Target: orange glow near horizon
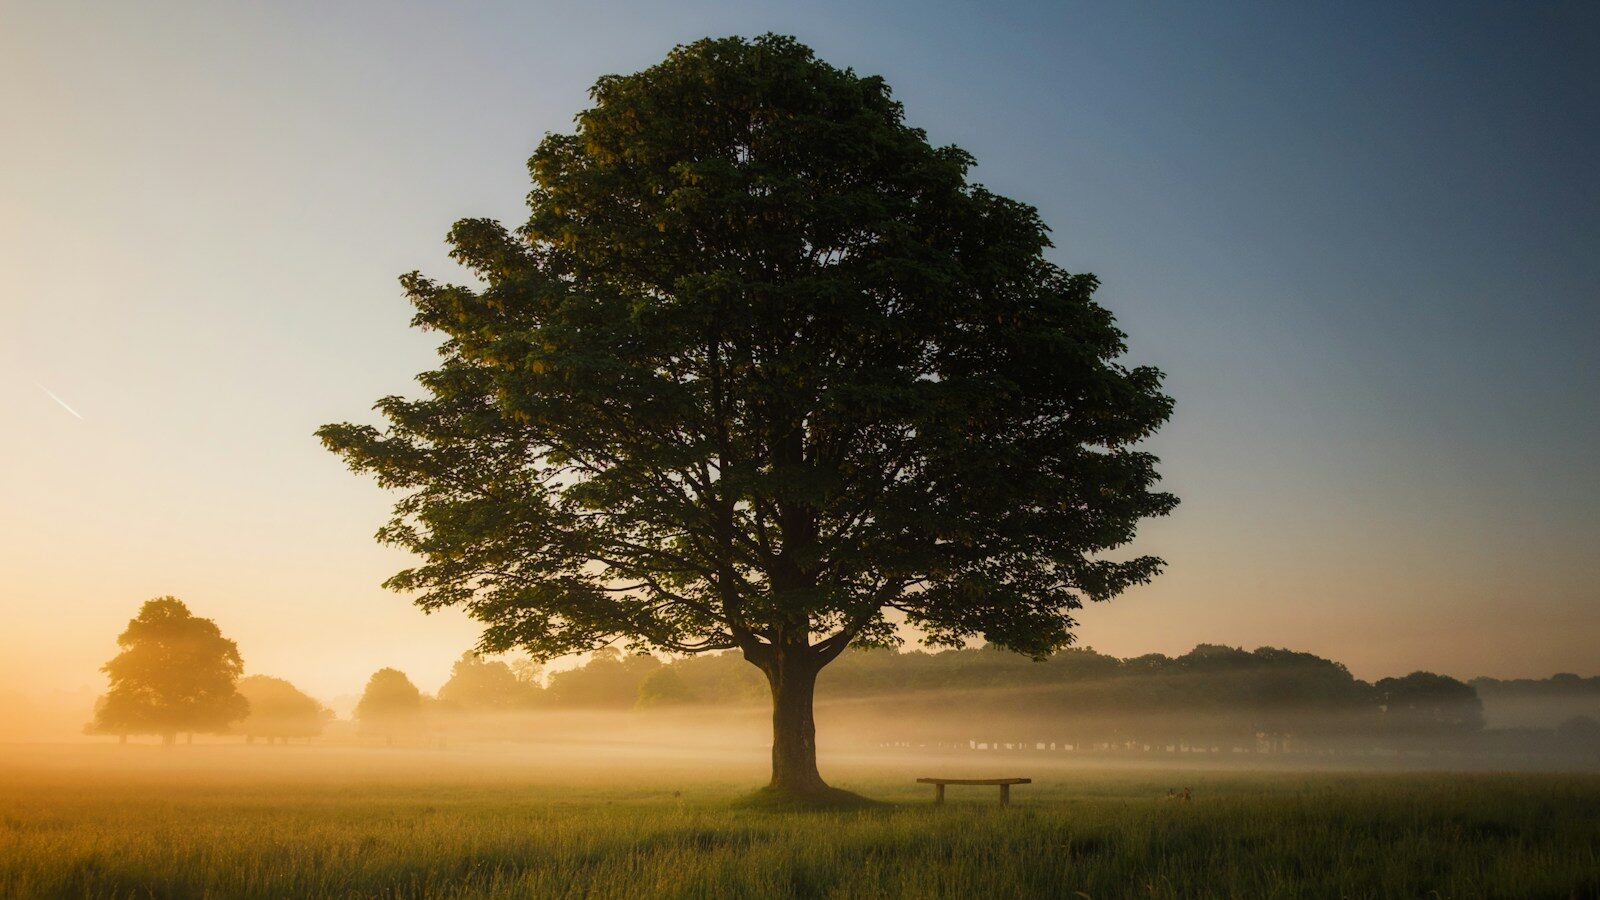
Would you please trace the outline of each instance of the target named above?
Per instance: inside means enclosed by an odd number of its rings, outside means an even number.
[[[508,29],[481,21],[448,28],[423,16],[304,20],[263,8],[165,18],[115,6],[78,10],[46,4],[8,10],[0,36],[0,106],[10,127],[0,146],[0,629],[0,683],[25,698],[100,693],[115,637],[146,598],[174,594],[240,644],[247,672],[284,677],[325,702],[345,705],[376,668],[393,665],[433,692],[479,629],[457,611],[427,615],[378,585],[408,560],[371,539],[394,499],[348,471],[311,436],[321,423],[361,419],[374,397],[414,391],[413,375],[434,365],[432,338],[412,331],[394,277],[410,269],[457,278],[440,238],[456,217],[485,215],[516,223],[527,187],[523,161],[543,131],[567,129],[595,76],[650,64],[675,40],[731,31],[796,30],[837,63],[887,74],[914,123],[975,153],[983,181],[1038,206],[1059,237],[1058,261],[1101,276],[1104,300],[1131,336],[1131,361],[1165,368],[1178,412],[1152,446],[1181,508],[1144,528],[1137,549],[1168,560],[1160,579],[1081,613],[1080,643],[1117,656],[1184,652],[1199,643],[1286,647],[1336,659],[1366,680],[1424,669],[1466,678],[1594,674],[1600,615],[1593,358],[1582,260],[1539,287],[1577,300],[1509,324],[1496,317],[1524,301],[1469,293],[1486,272],[1449,275],[1485,252],[1446,206],[1353,191],[1331,175],[1324,194],[1273,194],[1312,179],[1313,164],[1256,174],[1256,156],[1222,164],[1240,138],[1202,134],[1173,107],[1139,107],[1144,91],[1110,96],[1069,73],[996,109],[994,84],[962,82],[940,54],[894,41],[875,52],[843,31],[812,34],[803,14],[722,12],[727,21],[650,12],[606,49],[572,39],[603,26],[596,11],[550,11],[496,64],[475,47]],[[1275,160],[1321,145],[1328,126],[1254,118],[1240,118],[1282,138]],[[1322,256],[1365,271],[1417,257],[1431,266],[1327,286]],[[1382,169],[1354,151],[1315,172]],[[1515,208],[1560,199],[1517,182]],[[1387,220],[1387,257],[1357,236]],[[1318,251],[1290,258],[1272,240],[1280,234]],[[1089,96],[1057,116],[1068,81]],[[1426,153],[1393,145],[1396,170]],[[1179,150],[1129,149],[1135,135]],[[1008,84],[1039,82],[1028,70],[1007,71]],[[1031,56],[987,47],[990,61]]]

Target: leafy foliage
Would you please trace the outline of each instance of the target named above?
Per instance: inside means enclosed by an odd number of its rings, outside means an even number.
[[[212,620],[195,617],[181,600],[168,596],[147,601],[117,640],[121,652],[101,668],[110,678],[110,689],[98,705],[90,731],[108,734],[159,734],[170,740],[178,732],[222,733],[248,713],[248,703],[235,687],[243,666],[236,644],[225,638]]]
[[[405,494],[380,536],[425,560],[388,581],[428,608],[460,605],[485,623],[484,650],[523,647],[543,658],[613,643],[681,653],[738,647],[759,664],[778,647],[808,649],[820,665],[852,642],[888,646],[898,639],[886,612],[895,609],[936,643],[957,645],[974,636],[1038,657],[1071,641],[1072,610],[1153,577],[1162,563],[1152,556],[1113,560],[1103,555],[1129,542],[1139,519],[1169,512],[1176,500],[1155,490],[1155,458],[1135,449],[1171,412],[1156,369],[1118,365],[1125,338],[1093,298],[1094,276],[1066,273],[1043,258],[1049,239],[1034,210],[966,181],[972,158],[909,127],[884,81],[826,65],[790,38],[699,40],[640,74],[600,78],[573,134],[548,135],[531,159],[530,219],[515,233],[487,219],[461,220],[450,232],[453,256],[477,275],[481,286],[441,284],[414,272],[402,279],[420,327],[443,333],[443,366],[420,377],[426,398],[380,400],[387,427],[328,425],[318,435],[352,465]]]

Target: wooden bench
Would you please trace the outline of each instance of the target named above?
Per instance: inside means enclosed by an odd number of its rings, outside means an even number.
[[[917,783],[935,784],[935,805],[944,804],[946,785],[998,785],[1000,790],[1000,806],[1009,806],[1010,786],[1018,784],[1031,784],[1031,778],[962,779],[956,778],[918,778]]]

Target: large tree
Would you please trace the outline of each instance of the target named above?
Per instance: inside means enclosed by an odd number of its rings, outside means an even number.
[[[225,638],[213,620],[195,617],[181,600],[169,596],[147,601],[117,640],[121,652],[102,668],[110,679],[110,689],[97,705],[91,731],[108,734],[157,734],[170,746],[178,732],[225,733],[230,724],[245,717],[250,707],[235,686],[243,668],[236,643]]]
[[[379,539],[413,550],[423,561],[388,580],[428,609],[459,605],[486,624],[482,650],[521,648],[540,658],[616,644],[683,654],[735,647],[767,676],[773,700],[772,789],[790,795],[826,794],[816,763],[811,699],[817,672],[850,644],[896,644],[901,620],[936,644],[958,645],[975,636],[1038,657],[1072,641],[1073,610],[1155,576],[1160,559],[1104,555],[1130,542],[1140,519],[1169,512],[1176,499],[1156,490],[1156,459],[1135,447],[1170,415],[1157,369],[1123,366],[1124,336],[1092,297],[1098,281],[1047,262],[1048,232],[1033,209],[966,180],[972,157],[907,125],[884,80],[829,66],[789,37],[696,41],[640,74],[601,77],[573,133],[547,135],[531,159],[530,219],[514,232],[491,220],[463,219],[450,232],[453,257],[477,276],[468,286],[404,275],[417,326],[443,334],[442,366],[419,377],[426,396],[379,400],[386,427],[339,423],[318,431],[326,445],[403,496]]]

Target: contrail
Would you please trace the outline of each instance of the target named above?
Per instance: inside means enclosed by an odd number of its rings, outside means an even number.
[[[53,392],[42,384],[36,381],[32,382],[37,386],[69,413],[81,420],[85,418]]]

